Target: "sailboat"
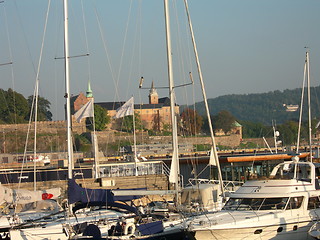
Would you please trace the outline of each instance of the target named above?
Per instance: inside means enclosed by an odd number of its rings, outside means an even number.
[[[196,217],[189,221],[189,230],[195,233],[196,238],[201,239],[287,239],[308,239],[308,231],[315,220],[317,220],[320,213],[320,204],[319,193],[320,187],[319,182],[320,164],[312,162],[312,147],[310,143],[309,161],[300,161],[298,152],[291,160],[277,165],[273,170],[269,178],[258,180],[254,180],[248,181],[235,192],[231,196],[221,211],[213,214],[208,214]],[[307,74],[308,78],[308,89],[310,88],[309,71],[309,51],[306,52],[304,82]],[[309,103],[309,126],[311,129],[311,123],[310,100]]]
[[[39,72],[38,68],[35,87],[28,128],[25,146],[24,159],[25,160],[27,148],[27,144],[30,131],[33,113],[34,113],[34,167],[33,171],[34,177],[33,176],[34,190],[20,189],[20,183],[17,189],[4,186],[0,183],[0,204],[2,208],[0,219],[0,232],[8,232],[11,228],[23,225],[28,221],[33,221],[44,216],[59,214],[61,208],[56,201],[61,194],[61,188],[54,188],[39,190],[37,190],[37,181],[36,160],[39,156],[36,155],[37,143],[37,124],[38,104]],[[1,64],[0,65],[5,65],[12,64],[12,62]],[[41,58],[39,60],[39,65],[40,67]]]
[[[44,217],[42,216],[54,215],[61,212],[61,208],[55,200],[61,195],[60,188],[56,188],[44,190],[40,190],[34,191],[23,189],[14,189],[8,188],[0,184],[0,197],[1,195],[0,204],[5,207],[2,210],[2,214],[0,218],[0,232],[8,232],[13,227],[21,226],[22,225],[29,221],[32,221]]]
[[[49,215],[53,216],[61,213],[61,208],[56,200],[60,197],[61,193],[61,188],[53,188],[41,190],[37,190],[36,185],[36,168],[34,168],[34,190],[30,190],[18,188],[17,189],[11,188],[4,186],[0,183],[0,205],[2,205],[2,214],[0,218],[0,232],[7,232],[13,227],[18,227],[23,225],[28,222],[43,218],[44,216],[48,217]]]
[[[126,226],[132,226],[136,231],[132,230],[129,234],[127,228],[121,233],[107,231],[109,232],[108,239],[168,239],[166,238],[175,239],[189,239],[194,237],[187,235],[182,224],[183,220],[180,216],[174,221],[167,220],[165,221],[160,220],[152,221],[150,217],[146,216],[147,217],[140,218],[138,222],[133,225],[130,221],[127,220],[120,222]],[[169,13],[168,0],[164,0],[166,35],[168,74],[169,85],[170,105],[170,112],[172,127],[172,140],[173,150],[169,180],[175,187],[175,191],[174,189],[176,203],[180,204],[181,200],[180,196],[181,186],[179,171],[178,145],[177,126],[177,121],[175,111],[175,96],[172,65],[171,48],[170,25]],[[128,101],[128,107],[124,109],[123,114],[126,114],[128,109],[131,113],[132,104]],[[107,227],[99,227],[101,229]]]
[[[138,220],[133,224],[132,219],[133,218],[121,219],[115,227],[108,230],[108,239],[165,239],[169,238],[176,239],[188,239],[193,238],[192,235],[186,235],[185,229],[183,225],[183,220],[180,216],[174,220],[167,219],[159,220],[151,220],[156,216],[138,216]],[[178,145],[177,128],[177,121],[175,111],[175,99],[171,52],[170,24],[169,13],[168,0],[164,0],[166,34],[168,73],[169,86],[170,102],[170,112],[172,127],[172,140],[173,150],[169,180],[175,187],[175,199],[177,204],[181,203],[180,195],[181,185],[179,171]],[[129,115],[134,114],[132,107],[133,105],[129,99],[122,111],[118,111],[119,115]],[[118,225],[126,227],[120,231],[116,231]],[[109,226],[101,226],[100,224],[99,230],[109,228]],[[150,194],[150,192],[145,192],[145,194]],[[130,233],[129,230],[129,225],[130,227]]]
[[[72,147],[72,132],[70,98],[69,73],[68,27],[68,5],[67,0],[64,0],[64,15],[65,43],[65,60],[66,98],[67,122],[68,166],[68,207],[65,212],[66,218],[62,218],[45,224],[40,227],[33,224],[24,228],[11,229],[10,234],[12,239],[53,239],[76,238],[90,236],[96,239],[96,231],[99,237],[109,235],[117,229],[117,223],[126,216],[125,227],[121,227],[121,234],[125,235],[124,238],[132,237],[135,233],[133,224],[137,215],[133,215],[128,216],[120,212],[107,210],[87,211],[77,215],[76,217],[72,216],[73,203],[80,202],[87,207],[97,204],[103,204],[107,207],[120,207],[138,214],[137,210],[133,207],[128,206],[124,204],[119,204],[119,200],[123,202],[129,199],[121,197],[116,198],[110,190],[96,189],[86,189],[77,185],[73,179],[72,168],[73,170]],[[151,237],[163,238],[164,235],[169,236],[179,236],[184,232],[179,228],[167,229],[163,230],[162,221],[150,222],[148,217],[142,219],[138,226],[140,238],[145,239]],[[171,96],[172,102],[174,105],[174,95]],[[94,228],[94,233],[89,229]],[[167,0],[165,2],[167,8]],[[173,119],[176,117],[173,114]],[[78,204],[75,208],[79,206]]]
[[[64,236],[72,237],[70,234],[79,233],[73,229],[80,223],[86,221],[95,222],[101,234],[107,233],[108,237],[118,239],[119,235],[111,236],[110,231],[116,217],[123,216],[114,214],[112,217],[110,212],[110,215],[104,214],[104,217],[96,215],[90,219],[86,216],[76,218],[72,218],[68,221],[60,221],[45,225],[42,229],[37,228],[21,229],[18,231],[12,232],[12,236],[16,239],[29,236],[35,239],[41,239],[48,237],[48,233],[52,233],[50,237],[54,239]],[[179,172],[179,162],[177,128],[177,120],[175,114],[175,88],[173,80],[173,75],[171,53],[171,46],[168,1],[164,0],[167,43],[167,50],[168,72],[171,113],[173,150],[171,170],[169,180],[175,187],[175,199],[178,206],[181,202],[181,198],[180,194],[181,190],[181,181]],[[133,228],[134,220],[131,216],[124,221],[121,217],[120,222],[126,226],[121,233],[121,238],[125,239],[134,237],[137,239],[145,239],[150,238],[155,239],[169,236],[178,238],[185,233],[183,225],[183,220],[180,216],[176,221],[170,221],[165,224],[175,226],[165,226],[163,221],[147,222],[142,222],[149,219],[146,217],[142,218]],[[70,96],[68,78],[69,67],[68,62],[68,51],[67,30],[65,36],[65,54],[66,84],[67,118],[68,146],[68,160],[69,164],[68,173],[69,184],[74,184],[72,177],[72,156],[70,106]],[[107,191],[95,191],[91,189],[84,189],[76,187],[79,192],[90,195],[100,192],[99,196],[105,196],[104,201],[107,202],[113,198]],[[67,23],[67,0],[64,1],[65,17],[65,31],[68,28]],[[87,225],[83,224],[84,231],[80,231],[80,235],[85,234]],[[132,229],[138,229],[137,233]],[[75,201],[71,201],[68,203],[72,203]],[[79,237],[79,235],[77,235],[73,237]],[[98,225],[99,222],[103,224]]]
[[[42,218],[33,221],[28,224],[21,224],[13,227],[9,226],[11,239],[58,239],[63,239],[67,237],[66,234],[69,232],[65,229],[68,224],[72,226],[79,222],[92,221],[97,221],[101,219],[102,212],[100,210],[94,214],[89,213],[85,213],[80,216],[76,217],[69,217],[72,207],[71,202],[68,209],[64,212],[67,217],[67,221],[63,218],[59,218],[51,221],[52,222],[41,223]],[[64,37],[65,49],[65,72],[66,92],[65,96],[66,98],[67,121],[66,119],[67,124],[68,166],[68,176],[69,184],[74,183],[72,169],[73,171],[73,160],[72,137],[71,110],[70,105],[70,101],[71,93],[70,95],[69,74],[69,59],[68,36],[68,4],[66,0],[64,2],[64,25],[65,33]],[[108,219],[117,218],[123,214],[117,212],[103,211],[104,217]],[[45,193],[48,195],[41,195],[47,198],[52,198],[53,194],[51,193]],[[24,198],[20,197],[20,201]],[[39,198],[38,194],[35,196]],[[106,193],[104,197],[108,196]],[[81,192],[78,188],[78,192]],[[85,192],[88,193],[87,189]],[[53,195],[56,197],[56,194]]]

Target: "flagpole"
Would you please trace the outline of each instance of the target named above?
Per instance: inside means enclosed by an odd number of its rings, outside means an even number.
[[[93,119],[93,123],[92,121],[93,127],[93,133],[91,136],[91,140],[93,145],[94,157],[94,167],[93,165],[94,173],[94,177],[97,178],[98,178],[98,146],[97,141],[95,124],[94,107],[94,100],[92,97],[88,102],[77,111],[74,115],[76,121],[80,123],[82,118],[92,117]]]
[[[137,159],[136,140],[136,134],[135,123],[134,104],[134,97],[132,96],[131,98],[120,107],[116,110],[116,115],[112,118],[122,118],[126,116],[133,115],[132,120],[133,118],[133,125],[134,149],[134,153],[135,171],[135,175],[138,176],[137,163],[138,159]]]
[[[94,103],[92,103],[93,121],[93,139],[94,147],[93,145],[94,149],[94,175],[96,179],[99,177],[98,174],[98,149],[96,133],[95,122],[94,105]],[[90,100],[94,101],[93,99]]]
[[[137,163],[137,156],[136,141],[136,136],[135,121],[134,106],[134,101],[132,102],[133,116],[133,125],[134,141],[134,154],[135,170],[135,175],[138,176]]]

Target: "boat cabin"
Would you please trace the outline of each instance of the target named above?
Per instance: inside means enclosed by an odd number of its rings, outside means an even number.
[[[256,211],[259,210],[282,210],[297,209],[301,207],[303,200],[303,196],[298,196],[300,197],[288,197],[266,198],[230,198],[227,202],[223,208],[223,210],[249,211],[252,210]]]
[[[244,188],[240,188],[236,193],[232,195],[223,208],[223,210],[240,211],[247,211],[252,210],[256,211],[261,210],[280,210],[299,209],[303,204],[307,210],[320,208],[320,189],[319,185],[320,171],[320,163],[315,163],[300,161],[293,159],[293,161],[286,162],[278,164],[273,170],[269,179],[263,180],[250,181],[245,183]],[[278,181],[287,180],[285,184]],[[307,203],[303,203],[305,199],[309,199]],[[273,191],[268,190],[271,186]],[[300,180],[300,184],[296,183]],[[303,189],[299,187],[304,186]]]
[[[295,161],[285,162],[277,165],[273,170],[270,175],[271,180],[272,179],[296,179],[301,181],[312,182],[312,180],[315,180],[315,183],[316,189],[320,189],[318,180],[320,177],[320,163],[303,162],[297,161],[293,160]]]

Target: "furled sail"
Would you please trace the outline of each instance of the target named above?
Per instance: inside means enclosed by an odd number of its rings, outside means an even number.
[[[25,204],[39,201],[44,200],[55,199],[59,197],[61,193],[61,192],[60,188],[55,188],[44,190],[33,191],[22,189],[13,189],[5,187],[0,184],[0,204],[6,203],[11,204]]]

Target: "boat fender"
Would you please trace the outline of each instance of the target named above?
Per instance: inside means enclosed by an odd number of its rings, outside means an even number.
[[[131,234],[133,234],[135,232],[136,228],[135,224],[133,223],[130,223],[126,224],[126,225],[124,229],[124,235]]]

